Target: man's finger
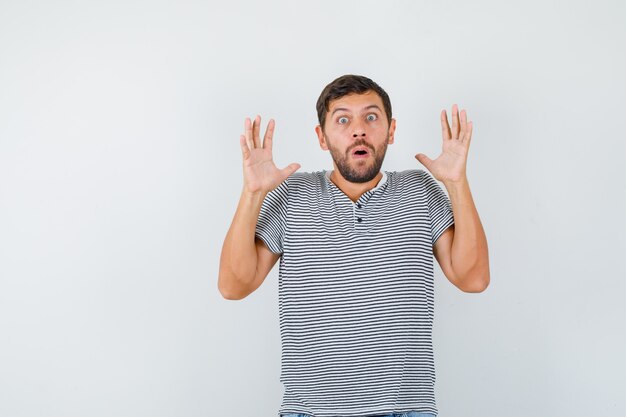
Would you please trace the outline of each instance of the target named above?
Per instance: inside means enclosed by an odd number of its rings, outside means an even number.
[[[250,119],[247,116],[244,123],[244,129],[246,141],[247,145],[249,149],[250,150],[254,149],[254,143],[252,137],[252,127]]]
[[[452,139],[458,139],[459,133],[459,122],[458,111],[458,107],[455,103],[452,108]]]
[[[291,164],[281,170],[281,173],[285,179],[288,177],[301,167],[301,165],[297,163],[291,163]]]
[[[259,115],[257,115],[254,120],[252,133],[253,133],[254,148],[262,148],[262,144],[260,142],[260,127],[261,119]]]
[[[460,131],[459,138],[461,141],[465,139],[467,132],[467,119],[465,110],[462,110],[460,114]]]
[[[441,118],[442,132],[443,138],[447,140],[451,139],[450,127],[449,126],[447,116],[445,108],[441,113]]]
[[[420,153],[415,155],[415,158],[430,171],[432,172],[431,169],[431,165],[433,161],[427,156],[424,154]]]
[[[469,121],[471,122],[468,122],[468,131],[464,140],[468,142],[471,140],[472,131],[473,127],[473,122]]]
[[[263,141],[263,148],[271,151],[272,150],[273,140],[273,136],[275,125],[275,121],[271,118],[266,129]]]
[[[240,134],[240,145],[242,152],[243,160],[249,159],[248,158],[250,154],[250,151],[246,142],[246,136],[242,134],[241,136]]]

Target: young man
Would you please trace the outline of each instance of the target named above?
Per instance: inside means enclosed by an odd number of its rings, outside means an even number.
[[[279,258],[279,309],[282,352],[281,380],[285,388],[280,416],[350,417],[377,416],[435,416],[437,412],[434,395],[435,374],[432,344],[434,305],[433,254],[448,280],[464,292],[482,292],[490,281],[486,238],[473,201],[466,176],[466,164],[472,129],[465,112],[453,105],[451,129],[444,109],[441,114],[444,152],[434,161],[420,153],[415,156],[446,188],[451,199],[425,170],[380,171],[388,145],[393,143],[396,124],[387,92],[369,78],[347,74],[332,81],[322,92],[317,103],[319,125],[315,128],[321,148],[331,152],[334,170],[293,174],[301,165],[294,163],[279,170],[272,161],[274,121],[270,120],[262,143],[260,137],[260,117],[245,120],[245,134],[239,138],[243,156],[244,184],[240,202],[222,248],[218,287],[225,299],[240,300],[258,288]]]

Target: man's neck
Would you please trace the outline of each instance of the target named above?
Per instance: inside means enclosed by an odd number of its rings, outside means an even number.
[[[356,202],[361,196],[361,195],[375,187],[383,177],[382,172],[380,172],[371,180],[365,183],[356,183],[350,182],[343,178],[335,168],[330,175],[330,179],[351,201]]]

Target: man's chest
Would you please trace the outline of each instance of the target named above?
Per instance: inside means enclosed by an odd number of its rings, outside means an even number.
[[[385,264],[392,255],[396,262],[416,260],[426,257],[432,257],[431,234],[431,225],[426,202],[406,197],[368,202],[364,204],[347,201],[338,202],[328,198],[313,198],[305,199],[292,206],[287,214],[284,241],[284,257],[291,260],[311,263],[343,263],[358,262],[366,265],[374,261]]]

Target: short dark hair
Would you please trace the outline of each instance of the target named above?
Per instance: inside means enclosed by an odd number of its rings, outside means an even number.
[[[318,98],[316,105],[319,123],[323,131],[327,113],[329,110],[329,105],[331,101],[353,93],[362,94],[372,91],[379,95],[382,100],[388,123],[391,124],[392,113],[391,104],[388,94],[376,83],[367,77],[353,74],[346,74],[334,80],[325,87]]]

